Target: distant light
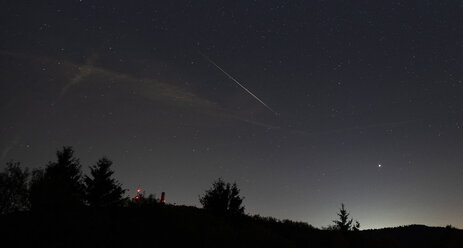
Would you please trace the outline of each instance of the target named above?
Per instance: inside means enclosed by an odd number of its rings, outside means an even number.
[[[381,168],[383,166],[380,164],[378,164],[378,168]]]
[[[139,199],[139,196],[136,196],[135,199]]]
[[[140,192],[142,190],[139,188],[138,187],[137,192]]]

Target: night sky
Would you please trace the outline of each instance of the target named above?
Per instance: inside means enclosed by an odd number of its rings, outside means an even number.
[[[55,158],[55,151],[64,145],[73,145],[85,171],[104,154],[114,161],[115,175],[133,197],[138,187],[157,196],[165,190],[168,203],[200,206],[198,198],[218,177],[239,184],[247,213],[307,222],[318,227],[330,225],[342,202],[363,228],[376,228],[409,224],[452,225],[463,229],[463,1],[144,1],[26,1],[14,0],[1,5],[0,20],[0,170],[11,158],[30,168],[42,167]],[[230,75],[256,96],[256,99],[225,74]]]

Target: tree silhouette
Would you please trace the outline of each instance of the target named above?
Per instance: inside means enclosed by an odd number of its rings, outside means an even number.
[[[58,150],[56,153],[57,157],[57,162],[49,162],[45,169],[34,170],[31,185],[31,205],[32,209],[50,209],[54,210],[63,209],[71,209],[83,206],[84,200],[84,186],[82,182],[81,167],[79,160],[74,157],[74,150],[70,147],[63,147],[62,150]]]
[[[342,202],[341,207],[341,209],[340,209],[338,214],[339,220],[333,220],[333,221],[335,224],[335,229],[338,230],[345,232],[351,230],[358,231],[360,227],[360,224],[357,220],[354,225],[352,224],[353,220],[352,218],[350,219],[349,220],[349,215],[350,215],[345,208],[344,204]]]
[[[231,213],[236,214],[243,214],[244,212],[244,206],[242,206],[243,198],[239,196],[240,191],[237,186],[236,182],[232,184],[229,200],[229,207],[228,209]]]
[[[86,188],[86,197],[87,203],[91,206],[96,207],[100,207],[121,206],[124,201],[123,195],[126,190],[122,188],[120,183],[111,176],[115,173],[110,168],[112,164],[112,161],[105,157],[104,157],[97,161],[96,165],[90,167],[90,171],[91,177],[85,176],[84,180]]]
[[[352,230],[355,231],[359,231],[360,229],[360,224],[358,220],[356,220],[354,225],[352,226]]]
[[[29,208],[28,193],[28,184],[29,173],[27,169],[22,170],[19,162],[10,161],[6,163],[7,166],[4,170],[4,172],[0,173],[0,214],[4,214],[19,211],[25,210]]]
[[[219,177],[213,184],[211,189],[207,190],[204,195],[199,198],[200,202],[205,210],[206,209],[216,212],[221,213],[244,214],[244,206],[241,205],[243,200],[244,199],[238,195],[240,191],[235,182],[232,186],[230,183],[226,183]]]

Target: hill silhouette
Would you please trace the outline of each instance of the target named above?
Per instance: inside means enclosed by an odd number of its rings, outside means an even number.
[[[193,207],[157,204],[146,207],[104,208],[83,208],[79,210],[55,212],[19,212],[1,216],[0,219],[3,244],[14,244],[19,247],[155,247],[163,246],[176,247],[190,246],[195,247],[450,247],[454,248],[463,247],[463,231],[454,228],[432,227],[418,225],[352,232],[333,231],[316,229],[305,223],[289,221],[280,221],[270,217],[239,215],[218,215],[206,210]]]
[[[463,247],[463,231],[450,227],[429,227],[420,225],[359,231],[360,223],[352,219],[342,203],[338,215],[339,219],[333,221],[334,225],[322,230],[303,222],[276,219],[271,217],[251,216],[244,213],[243,197],[236,183],[224,182],[221,178],[217,179],[199,200],[203,208],[165,204],[163,191],[161,199],[156,199],[153,194],[146,195],[138,188],[136,197],[130,199],[124,195],[125,191],[122,186],[113,176],[112,161],[104,157],[90,167],[90,175],[83,176],[79,159],[75,157],[72,147],[64,147],[56,152],[57,160],[49,162],[45,167],[33,170],[32,176],[16,162],[9,162],[4,171],[0,173],[0,210],[0,247],[156,247],[160,246],[177,247],[352,247],[360,248],[365,247],[440,247],[459,248]]]

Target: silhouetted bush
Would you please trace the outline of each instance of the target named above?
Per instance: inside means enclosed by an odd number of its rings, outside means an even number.
[[[4,214],[13,212],[26,210],[29,208],[28,193],[28,184],[29,173],[27,169],[22,170],[19,162],[10,161],[6,163],[7,167],[4,169],[4,172],[0,173],[0,214]]]
[[[74,157],[74,150],[70,147],[63,147],[62,150],[57,151],[57,162],[49,162],[45,169],[40,169],[33,171],[30,192],[30,196],[31,206],[33,210],[41,210],[45,209],[52,210],[64,210],[77,208],[84,205],[84,186],[82,182],[81,170],[81,166],[78,159]]]
[[[231,183],[226,183],[220,178],[213,182],[212,188],[206,191],[204,195],[200,197],[200,202],[203,206],[204,210],[205,209],[219,213],[244,214],[244,207],[242,204],[243,198],[239,196],[239,190],[236,183],[230,184]]]
[[[122,206],[125,200],[123,196],[126,190],[122,188],[120,183],[111,176],[115,173],[110,169],[112,162],[105,157],[102,157],[95,165],[90,167],[90,171],[91,177],[85,176],[84,183],[85,181],[86,198],[88,205],[94,207],[107,207]]]

